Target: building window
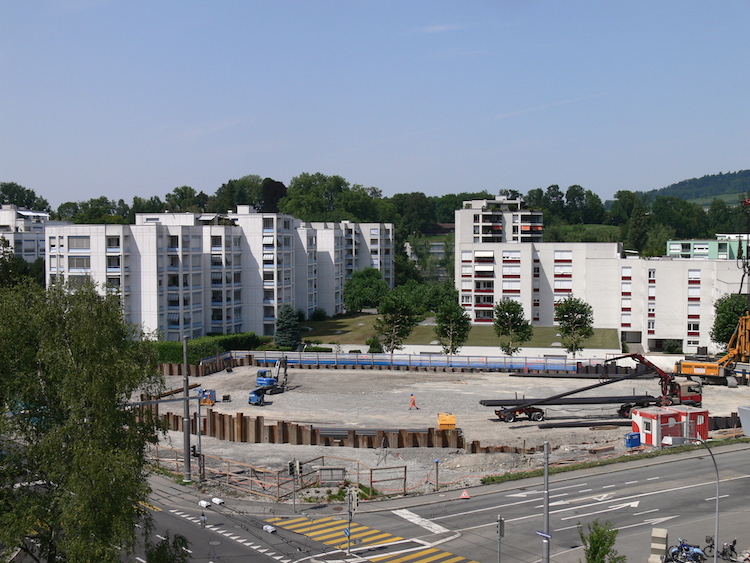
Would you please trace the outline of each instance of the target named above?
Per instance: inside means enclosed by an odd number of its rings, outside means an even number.
[[[630,279],[632,276],[632,267],[627,266],[629,267],[622,267],[621,270],[621,277],[624,278]]]
[[[107,249],[118,248],[120,247],[120,237],[118,236],[107,236],[106,241]]]
[[[694,287],[688,287],[688,299],[699,299],[700,297],[700,287],[696,286]]]
[[[700,323],[696,322],[688,322],[687,325],[687,331],[690,332],[699,332],[700,330],[699,325],[700,327]]]
[[[521,265],[504,265],[502,269],[503,276],[520,276],[521,272]]]
[[[570,277],[572,274],[572,265],[567,264],[565,265],[554,265],[554,275],[561,277]]]
[[[173,327],[179,327],[180,319],[180,314],[178,313],[169,313],[167,314],[168,326]]]
[[[221,248],[222,244],[222,236],[212,235],[211,238],[211,247],[214,248]]]
[[[521,251],[515,250],[504,250],[502,253],[502,259],[505,260],[520,260],[521,258]]]
[[[573,258],[572,254],[572,250],[555,250],[554,253],[554,261],[569,261]]]
[[[179,246],[179,236],[174,235],[170,235],[168,238],[168,249],[177,249]],[[178,321],[179,323],[179,318]]]
[[[621,293],[624,295],[630,295],[632,290],[632,284],[629,282],[625,282],[621,283]]]
[[[655,280],[656,274],[656,270],[654,269],[649,269],[648,272],[648,279],[651,280]]]
[[[688,280],[693,280],[693,281],[702,279],[701,278],[701,270],[695,269],[690,269],[692,270],[688,270]]]
[[[622,298],[621,301],[621,309],[626,310],[630,310],[632,306],[632,302],[631,298]]]
[[[77,269],[90,269],[90,256],[68,256],[68,266],[70,270]]]
[[[471,304],[471,295],[463,295],[462,294],[461,299],[462,304]]]
[[[650,330],[655,330],[655,320],[648,320],[647,323],[647,329]]]
[[[621,315],[621,326],[629,327],[631,324],[631,315],[628,313],[624,313],[622,314]]]
[[[90,249],[90,236],[68,236],[68,248],[71,250],[86,250]]]

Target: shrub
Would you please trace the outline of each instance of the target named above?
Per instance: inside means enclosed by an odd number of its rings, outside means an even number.
[[[316,308],[310,315],[309,320],[314,321],[323,321],[328,320],[329,316],[324,309]]]
[[[188,364],[198,364],[201,359],[217,355],[217,351],[220,353],[235,350],[250,350],[257,349],[262,339],[252,332],[238,334],[207,336],[188,340]],[[183,363],[183,343],[176,341],[159,341],[154,343],[157,353],[158,363]]]

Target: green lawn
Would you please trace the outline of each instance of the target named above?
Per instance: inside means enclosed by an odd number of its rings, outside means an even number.
[[[306,341],[314,340],[320,341],[324,344],[361,344],[364,351],[366,339],[375,335],[373,324],[378,315],[373,314],[361,314],[359,315],[348,315],[317,322],[307,321],[302,324],[314,330],[302,332],[302,338]],[[499,346],[498,339],[491,325],[473,326],[466,346]],[[596,348],[620,348],[617,330],[613,329],[595,330],[594,336],[585,343],[585,347]],[[533,338],[524,346],[533,347],[550,347],[552,343],[560,342],[556,327],[535,327]],[[425,345],[435,340],[434,325],[417,325],[405,344]]]

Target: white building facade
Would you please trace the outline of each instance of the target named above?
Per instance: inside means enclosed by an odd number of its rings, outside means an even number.
[[[392,261],[375,265],[372,259],[353,262],[349,271],[343,259],[349,241],[361,241],[375,229],[379,231],[378,246],[392,248],[392,226],[388,224],[322,223],[317,224],[303,223],[290,215],[254,213],[249,206],[239,206],[237,213],[226,214],[158,213],[137,215],[135,225],[68,225],[47,227],[47,283],[62,279],[75,283],[89,278],[109,290],[121,292],[126,319],[169,340],[179,340],[186,335],[193,338],[212,333],[228,334],[249,331],[267,335],[273,335],[278,308],[287,303],[309,316],[318,308],[330,315],[343,312],[343,285],[352,271],[369,265],[380,268],[392,288]],[[362,256],[370,257],[368,244],[362,243]]]
[[[23,258],[28,262],[33,262],[39,258],[45,258],[45,227],[49,220],[49,213],[34,211],[19,208],[15,205],[3,204],[0,208],[0,236],[7,241],[8,245],[15,255]]]
[[[456,211],[455,278],[461,303],[474,324],[492,323],[494,304],[503,299],[514,299],[522,304],[527,317],[537,326],[555,326],[554,304],[572,294],[592,305],[595,328],[617,329],[623,341],[639,345],[646,351],[661,350],[667,340],[679,340],[685,353],[697,353],[703,346],[710,352],[718,351],[709,337],[714,318],[714,303],[720,296],[739,291],[742,273],[733,260],[711,260],[622,258],[621,243],[581,243],[501,242],[485,234],[485,227],[500,222],[496,219],[487,220],[488,209],[477,214],[475,206]],[[518,218],[518,233],[523,233],[524,222]],[[508,228],[503,218],[502,232]]]

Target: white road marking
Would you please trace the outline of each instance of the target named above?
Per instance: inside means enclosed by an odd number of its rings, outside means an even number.
[[[392,513],[405,519],[435,534],[449,532],[450,530],[428,519],[422,517],[406,509],[399,509],[397,510],[393,510]]]

